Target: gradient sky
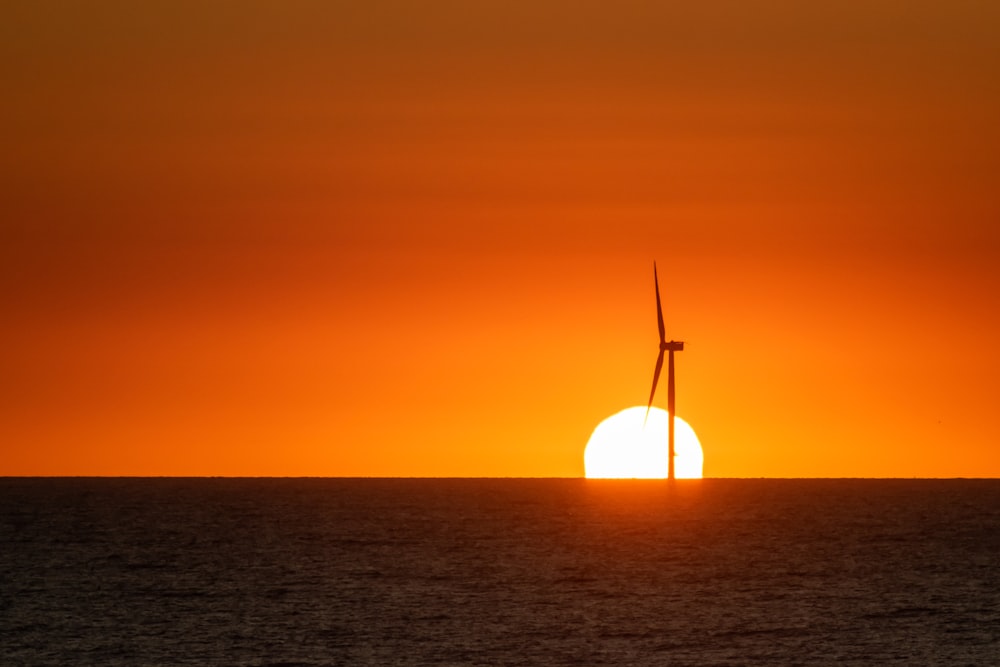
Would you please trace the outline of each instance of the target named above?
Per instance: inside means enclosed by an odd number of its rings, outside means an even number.
[[[586,438],[604,417],[647,400],[657,345],[651,262],[658,261],[669,336],[688,342],[678,359],[678,410],[703,440],[706,476],[1000,476],[1000,4],[985,1],[727,2],[320,2],[98,2],[8,2],[0,12],[0,307],[0,475],[149,475],[581,476]]]

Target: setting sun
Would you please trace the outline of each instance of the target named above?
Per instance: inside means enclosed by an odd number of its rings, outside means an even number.
[[[596,427],[587,444],[584,454],[585,474],[587,478],[666,478],[668,471],[668,412],[658,408],[652,408],[644,428],[646,408],[639,406],[626,409],[604,420]],[[703,452],[694,430],[679,417],[675,417],[676,478],[702,478]]]

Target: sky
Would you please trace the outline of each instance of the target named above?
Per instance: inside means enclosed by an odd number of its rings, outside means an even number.
[[[989,2],[789,1],[621,2],[267,1],[15,2],[0,11],[0,475],[583,476],[583,446],[601,419],[647,400],[657,348],[652,262],[657,261],[668,336],[686,343],[677,360],[677,413],[695,429],[705,450],[706,477],[1000,477],[1000,69],[1000,4]]]

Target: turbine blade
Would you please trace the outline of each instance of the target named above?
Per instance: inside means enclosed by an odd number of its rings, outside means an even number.
[[[661,305],[660,295],[658,285],[658,279],[655,261],[654,262],[654,280],[656,296],[657,314],[659,335],[661,344],[665,342],[665,329]]]
[[[655,367],[651,391],[647,407],[647,411],[644,420],[644,428],[651,408],[660,372],[662,368],[664,357],[664,351],[660,350]]]

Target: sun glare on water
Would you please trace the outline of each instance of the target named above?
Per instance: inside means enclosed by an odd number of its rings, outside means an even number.
[[[668,412],[658,408],[651,408],[645,427],[643,423],[647,409],[642,406],[626,409],[604,420],[596,427],[587,444],[584,454],[585,474],[586,478],[668,478]],[[675,416],[675,477],[680,478],[702,478],[703,452],[699,441],[692,428],[680,418]]]

